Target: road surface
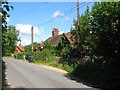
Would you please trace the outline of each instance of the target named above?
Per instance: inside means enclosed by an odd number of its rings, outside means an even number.
[[[9,87],[14,88],[92,88],[90,87],[89,87],[81,83],[79,83],[66,77],[65,76],[63,73],[61,73],[45,68],[41,66],[25,62],[25,61],[16,60],[11,58],[3,58],[4,62],[5,61],[7,68],[6,67],[8,81],[9,81],[11,86]]]

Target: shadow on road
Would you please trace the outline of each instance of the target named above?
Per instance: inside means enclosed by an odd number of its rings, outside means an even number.
[[[76,77],[71,74],[65,74],[64,76],[71,80],[75,81],[79,83],[81,83],[88,86],[88,87],[92,87],[92,90],[100,90],[95,88],[98,88],[89,83],[84,81],[85,80],[80,80],[80,79]]]

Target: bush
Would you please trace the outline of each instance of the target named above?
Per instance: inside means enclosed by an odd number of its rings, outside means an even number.
[[[11,56],[13,54],[11,53],[5,53],[5,56]]]
[[[23,59],[24,52],[23,54],[23,52],[19,52],[17,55],[18,59]]]
[[[108,88],[110,85],[110,79],[109,76],[110,78],[110,74],[109,71],[110,73],[109,67],[105,68],[106,67],[102,67],[102,65],[98,63],[94,63],[90,61],[86,61],[86,62],[81,61],[77,67],[73,70],[72,74],[80,78],[80,79],[85,81],[86,82],[91,84],[93,88],[94,87],[95,87],[103,89]]]
[[[41,52],[40,51],[36,51],[33,56],[35,61],[36,59],[37,61],[40,60],[41,56]]]
[[[51,52],[47,49],[42,50],[44,51],[38,51],[34,53],[34,60],[38,60],[47,61],[51,61]]]

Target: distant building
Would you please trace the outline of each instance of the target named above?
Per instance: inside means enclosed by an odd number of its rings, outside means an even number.
[[[45,41],[46,42],[52,43],[51,44],[54,48],[58,43],[60,39],[61,35],[59,35],[59,30],[57,28],[53,28],[52,35],[52,37],[50,37],[42,43],[40,43],[39,48],[39,49],[43,49],[45,45]]]
[[[55,47],[57,46],[60,40],[61,38],[62,40],[62,42],[66,42],[66,46],[68,44],[74,46],[73,43],[74,39],[73,41],[71,37],[72,37],[72,34],[70,32],[64,33],[60,35],[59,36],[59,32],[58,28],[53,28],[52,35],[52,37],[50,37],[42,43],[40,43],[39,48],[41,50],[44,48],[45,44],[45,42],[47,42],[51,43],[52,46]]]
[[[24,52],[25,50],[23,46],[22,47],[21,43],[15,48],[15,52],[19,52],[17,53],[21,52]]]
[[[45,43],[40,43],[38,47],[39,50],[42,51],[45,45],[43,44]]]

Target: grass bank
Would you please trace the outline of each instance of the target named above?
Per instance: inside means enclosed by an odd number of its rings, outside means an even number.
[[[45,65],[54,67],[67,71],[68,73],[72,73],[74,69],[76,66],[74,65],[63,64],[53,61],[44,61],[38,60],[40,61],[35,61],[32,63],[36,64]]]

